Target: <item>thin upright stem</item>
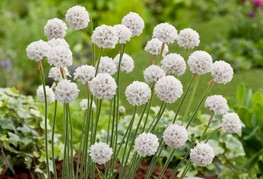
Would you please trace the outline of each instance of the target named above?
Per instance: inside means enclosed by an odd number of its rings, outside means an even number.
[[[55,106],[54,115],[52,129],[52,136],[51,140],[52,150],[52,159],[53,165],[54,175],[55,179],[59,178],[57,176],[56,165],[55,161],[54,148],[54,140],[55,128],[56,122],[57,106],[57,100],[55,100]]]
[[[162,43],[161,50],[160,55],[159,53],[158,64],[160,64],[163,53],[165,45],[165,43]]]
[[[96,69],[95,76],[98,74],[99,67],[101,56],[102,56],[103,48],[100,48],[99,54],[98,57]]]

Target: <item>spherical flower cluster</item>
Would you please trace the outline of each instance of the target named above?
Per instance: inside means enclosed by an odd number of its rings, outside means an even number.
[[[54,38],[48,41],[48,45],[50,45],[50,47],[61,46],[65,46],[63,47],[69,48],[70,47],[68,43],[67,43],[65,39],[59,38]]]
[[[47,42],[46,42],[42,40],[37,40],[39,41],[35,41],[29,44],[26,49],[27,55],[30,60],[33,60],[37,62],[41,61],[43,58],[48,57],[49,51],[50,51],[50,47]]]
[[[143,157],[150,156],[155,154],[159,146],[158,137],[157,139],[156,135],[150,133],[146,133],[144,132],[136,137],[135,142],[135,149],[139,155]]]
[[[231,81],[233,77],[234,72],[233,71],[233,67],[232,69],[231,65],[224,61],[217,61],[213,63],[211,71],[211,74],[213,78],[214,82],[218,83],[225,84]]]
[[[177,42],[179,46],[184,48],[187,49],[193,49],[193,48],[198,46],[200,42],[199,38],[199,34],[194,30],[190,28],[186,28],[186,29],[181,30],[179,33],[178,37]]]
[[[49,54],[48,57],[48,62],[50,65],[54,65],[54,66],[62,68],[65,67],[72,65],[72,59],[73,61],[72,53],[70,49],[64,46],[56,46],[51,49]]]
[[[165,73],[163,69],[156,65],[152,65],[148,67],[144,70],[144,72],[143,73],[145,81],[148,83],[155,83],[161,78],[165,76]]]
[[[160,100],[165,102],[168,103],[173,103],[179,98],[180,98],[183,93],[183,87],[180,81],[173,76],[166,76],[158,80],[156,84],[154,89],[157,96]]]
[[[188,60],[188,64],[190,68],[190,70],[193,74],[202,75],[210,72],[212,67],[213,60],[212,58],[207,52],[203,51],[195,51],[190,55]]]
[[[90,21],[89,13],[87,11],[84,7],[77,5],[76,5],[67,10],[66,16],[66,20],[71,28],[78,30],[83,29],[87,27]]]
[[[90,83],[90,88],[91,92],[96,98],[105,100],[110,99],[116,94],[116,92],[117,86],[115,81],[113,77],[110,75],[106,73],[100,73],[95,77],[94,77]]]
[[[47,37],[50,40],[54,38],[64,38],[66,34],[67,26],[62,20],[57,18],[55,18],[48,20],[48,21],[44,28],[44,33]]]
[[[116,32],[114,28],[110,26],[105,25],[101,25],[101,26],[96,27],[91,37],[93,43],[97,45],[98,47],[103,48],[115,48],[115,46],[118,42],[118,37]]]
[[[140,106],[146,103],[149,99],[151,95],[151,90],[147,84],[143,82],[135,81],[128,86],[127,87],[125,91],[125,95],[129,103],[134,106]]]
[[[176,40],[178,36],[177,31],[175,27],[168,23],[162,23],[158,24],[158,25],[154,27],[153,32],[153,38],[157,38],[158,39],[163,43],[172,43]]]
[[[90,153],[91,159],[92,161],[101,165],[101,164],[105,164],[106,162],[110,160],[113,153],[112,149],[108,144],[101,142],[97,143],[96,143],[92,145],[91,145],[90,149]]]
[[[154,38],[149,41],[147,43],[144,49],[145,51],[157,56],[160,55],[162,46],[162,42],[158,39],[156,38]],[[168,51],[168,46],[165,44],[163,49],[162,56],[164,56],[168,53],[169,49]]]
[[[241,132],[242,124],[239,117],[236,113],[228,113],[224,115],[222,121],[222,130],[227,133],[235,133],[240,134]]]
[[[130,12],[130,13],[123,17],[122,20],[122,24],[129,28],[132,33],[133,36],[139,36],[142,32],[144,28],[144,22],[142,18],[136,13],[134,12]]]
[[[126,112],[126,108],[124,106],[120,106],[119,109],[119,113],[120,115],[124,115]]]
[[[101,57],[99,67],[99,73],[109,73],[107,74],[113,75],[117,72],[117,68],[115,63],[114,62],[112,58],[108,57],[104,56],[106,57]]]
[[[79,90],[76,84],[71,82],[67,80],[62,80],[58,82],[56,87],[55,88],[55,97],[58,102],[69,103],[78,97]]]
[[[175,53],[171,53],[166,56],[165,56],[161,62],[161,68],[167,73],[165,74],[174,75],[180,76],[184,74],[186,69],[186,64],[182,56]]]
[[[188,138],[188,134],[186,128],[182,126],[180,126],[176,124],[170,124],[165,130],[163,134],[163,138],[166,145],[173,148],[179,148],[183,146],[186,142]]]
[[[55,101],[55,96],[53,91],[52,88],[48,87],[50,86],[45,86],[47,101],[47,103],[51,103]],[[43,85],[40,85],[37,90],[37,97],[40,103],[41,102],[45,102],[45,98],[44,94]]]
[[[227,102],[227,100],[221,95],[214,95],[207,97],[207,98],[205,102],[205,107],[212,111],[216,114],[218,114],[222,115],[226,113],[227,113],[227,112],[229,108]]]
[[[209,144],[205,143],[199,143],[192,149],[191,150],[190,154],[190,158],[194,164],[198,165],[196,166],[202,166],[200,167],[206,166],[212,163],[213,159],[215,155],[213,149]]]
[[[124,25],[120,24],[116,25],[113,26],[113,27],[115,30],[117,34],[119,40],[117,41],[121,44],[125,44],[129,41],[130,41],[131,36],[132,38],[132,33],[129,28]]]
[[[65,67],[61,69],[61,68],[56,67],[52,67],[49,72],[48,77],[54,80],[55,81],[60,81],[63,79],[63,75],[65,78],[66,76],[70,76],[70,75],[67,68]],[[63,74],[62,76],[61,72],[62,70]]]
[[[134,61],[131,56],[127,55],[129,54],[124,53],[122,57],[121,63],[120,66],[120,70],[126,73],[129,73],[133,71],[134,67]],[[118,68],[120,56],[119,53],[114,59],[114,61],[116,65],[117,69]]]
[[[75,71],[73,75],[74,76],[74,80],[76,80],[81,83],[84,84],[85,84],[92,80],[92,79],[95,75],[96,70],[95,69],[93,66],[83,65],[79,67],[78,67]]]

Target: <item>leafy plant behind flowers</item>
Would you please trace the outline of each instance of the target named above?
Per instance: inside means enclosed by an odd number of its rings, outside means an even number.
[[[46,176],[44,171],[46,163],[45,160],[46,151],[44,149],[44,143],[45,139],[43,136],[44,129],[44,125],[43,116],[38,109],[37,104],[34,99],[30,96],[25,96],[20,94],[19,92],[12,88],[0,88],[0,143],[1,157],[0,168],[2,173],[9,172],[15,173],[17,167],[24,167],[31,171],[36,173],[42,177]],[[61,150],[63,146],[59,140],[60,135],[55,133],[55,143],[56,145],[54,150],[56,159],[61,159]],[[51,133],[50,126],[47,130]],[[50,142],[50,135],[48,140]]]

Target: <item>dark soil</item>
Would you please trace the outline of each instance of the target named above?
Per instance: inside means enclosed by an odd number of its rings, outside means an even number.
[[[0,179],[41,179],[40,177],[34,174],[28,170],[24,168],[15,168],[15,170],[16,174],[14,176],[11,172],[5,171],[4,173],[0,174]],[[148,169],[149,165],[145,163],[144,163],[140,165],[139,165],[138,169],[134,178],[135,179],[143,179]],[[156,166],[151,176],[151,179],[157,179],[159,175],[161,172],[162,168],[158,166]],[[62,173],[62,161],[57,161],[56,164],[57,171],[59,179],[61,179]],[[162,178],[164,179],[168,179],[172,174],[173,173],[173,169],[168,168],[164,174]],[[196,175],[198,176],[207,179],[219,179],[215,176],[207,177],[208,176],[204,176],[201,174]],[[104,171],[104,167],[99,165],[97,166],[100,170]],[[116,170],[118,171],[119,166],[117,164]],[[100,179],[98,175],[96,175],[96,179]],[[177,177],[173,178],[176,179],[177,179]]]

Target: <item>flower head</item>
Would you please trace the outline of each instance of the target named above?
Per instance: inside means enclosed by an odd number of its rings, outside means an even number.
[[[78,97],[79,90],[76,84],[67,80],[62,80],[58,82],[56,87],[55,88],[55,97],[58,102],[68,103],[72,101]]]
[[[166,145],[173,148],[179,148],[183,146],[186,142],[188,138],[188,134],[186,128],[182,126],[180,126],[176,124],[170,124],[165,130],[163,134],[163,138]]]
[[[239,117],[236,113],[228,113],[224,115],[222,121],[222,130],[226,133],[235,133],[240,134],[241,132],[242,125],[241,121]]]
[[[135,81],[129,85],[126,89],[125,91],[125,95],[129,103],[134,106],[140,106],[146,103],[149,99],[151,95],[151,90],[147,84],[143,82]]]
[[[104,164],[111,159],[111,157],[113,153],[112,149],[108,144],[102,142],[96,143],[92,145],[91,144],[90,151],[91,160],[96,163],[100,164]]]
[[[29,44],[26,49],[27,55],[30,60],[33,60],[37,62],[41,61],[42,59],[48,56],[50,49],[50,47],[47,42],[46,42],[42,40],[37,40],[39,41],[35,41]]]
[[[61,69],[62,68],[56,67],[52,67],[49,72],[48,77],[54,80],[55,81],[61,81],[63,78],[63,76],[66,77],[66,76],[70,76],[70,75],[67,68],[65,67]],[[63,72],[63,74],[62,76],[61,72]]]
[[[147,43],[144,49],[147,52],[151,53],[152,55],[156,55],[156,56],[160,55],[162,46],[162,42],[158,39],[156,38],[154,38],[149,41]],[[169,49],[168,51],[168,47],[165,43],[164,48],[162,54],[162,56],[164,56],[168,53]]]
[[[53,91],[52,88],[48,87],[50,86],[45,86],[47,101],[47,103],[51,103],[55,101],[55,96]],[[40,103],[41,102],[45,102],[45,98],[44,94],[43,85],[40,85],[37,90],[37,97]]]
[[[175,75],[180,76],[184,74],[186,69],[186,64],[182,56],[175,53],[171,53],[167,55],[166,55],[161,62],[161,67],[167,74],[171,75]]]
[[[90,83],[90,88],[91,92],[96,98],[105,100],[110,99],[116,94],[116,92],[117,86],[115,81],[113,77],[110,75],[106,73],[100,73],[95,77],[94,77]]]
[[[233,77],[234,72],[233,71],[233,67],[232,69],[231,65],[224,61],[217,61],[213,63],[211,71],[211,74],[213,78],[214,82],[218,83],[225,84],[231,81]]]
[[[57,18],[55,18],[48,20],[48,21],[44,28],[44,33],[47,37],[50,40],[54,38],[64,38],[66,34],[67,26],[62,20]]]
[[[142,32],[144,28],[144,22],[142,18],[136,13],[134,12],[130,12],[130,13],[123,17],[122,20],[122,24],[129,28],[132,33],[133,36],[139,36]]]
[[[69,48],[70,47],[68,43],[67,43],[65,39],[59,38],[54,38],[48,41],[48,45],[50,45],[50,47],[61,46],[65,46],[63,47]]]
[[[203,51],[195,51],[190,55],[188,60],[188,64],[190,68],[190,70],[193,74],[202,75],[210,72],[212,67],[213,60],[212,58],[207,52]]]
[[[70,49],[64,46],[56,46],[51,49],[49,54],[48,57],[48,62],[50,65],[54,65],[54,66],[62,68],[65,67],[72,65],[72,59],[73,61],[72,53]]]
[[[97,45],[98,47],[103,48],[115,48],[115,46],[118,42],[118,37],[116,32],[114,28],[110,26],[105,25],[101,25],[101,26],[96,27],[91,37],[93,43]]]
[[[176,40],[178,36],[177,31],[175,27],[168,23],[162,23],[158,24],[158,25],[154,27],[153,34],[153,38],[157,38],[158,39],[163,43],[172,43]]]
[[[92,79],[95,75],[95,71],[96,71],[94,67],[93,66],[83,65],[79,67],[75,70],[75,71],[73,75],[74,76],[74,80],[78,80],[77,81],[83,84],[85,84],[92,80]]]
[[[135,149],[139,155],[143,157],[150,156],[155,154],[159,146],[158,137],[157,139],[156,135],[150,133],[146,133],[144,132],[136,137],[135,142]]]
[[[227,112],[229,108],[227,102],[227,100],[221,95],[214,95],[207,97],[207,98],[205,102],[205,107],[206,107],[210,110],[214,112],[215,114],[219,114],[222,115],[226,113],[227,113]]]
[[[200,167],[206,166],[212,163],[213,159],[215,155],[213,149],[209,144],[205,143],[199,143],[192,149],[191,150],[190,154],[190,158],[194,164],[198,165],[196,166],[202,166]]]
[[[126,73],[129,73],[133,71],[134,67],[134,61],[132,57],[125,53],[124,53],[122,57],[122,58],[120,66],[120,70]],[[120,55],[118,54],[114,59],[114,61],[116,65],[117,69],[118,68]]]
[[[121,44],[125,44],[129,41],[130,41],[131,36],[132,38],[132,33],[129,28],[122,24],[117,24],[119,25],[114,25],[113,27],[115,30],[117,34],[119,40],[117,41]]]
[[[119,109],[119,113],[120,115],[124,115],[126,112],[126,108],[124,106],[120,106]]]
[[[144,72],[143,73],[145,81],[148,83],[155,83],[161,78],[165,76],[165,73],[163,69],[156,65],[152,65],[148,67],[144,70]]]
[[[109,73],[107,74],[113,75],[117,72],[117,68],[115,63],[114,62],[112,58],[108,57],[104,56],[106,57],[101,57],[99,67],[99,73]]]
[[[193,48],[198,46],[200,42],[199,38],[199,34],[194,30],[190,28],[186,28],[186,29],[181,30],[179,33],[178,37],[177,42],[179,46],[184,48],[187,49],[193,49]]]
[[[66,17],[66,21],[68,22],[69,26],[76,30],[78,30],[83,29],[87,27],[90,21],[89,13],[87,11],[84,7],[77,5],[76,5],[67,10]]]
[[[157,96],[160,100],[165,102],[166,103],[173,103],[179,98],[180,98],[183,93],[183,87],[180,81],[173,76],[166,76],[158,80],[156,84],[154,89]]]
[[[87,99],[83,99],[80,103],[80,106],[83,111],[87,110],[88,108],[88,100]],[[96,107],[96,103],[95,105],[94,100],[92,104],[92,109],[95,109]]]

